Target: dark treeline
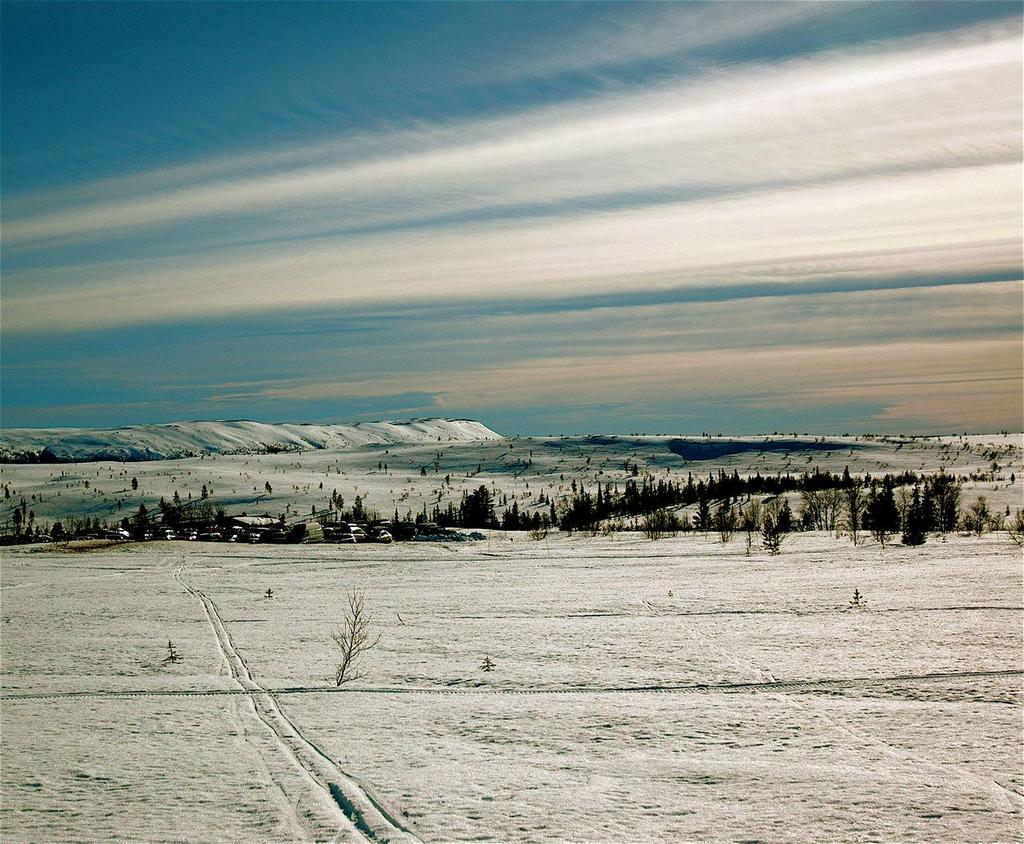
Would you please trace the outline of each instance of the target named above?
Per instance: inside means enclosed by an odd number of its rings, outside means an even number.
[[[509,530],[535,530],[556,527],[569,531],[595,531],[606,521],[645,515],[664,510],[697,505],[696,524],[697,528],[710,528],[713,519],[712,502],[734,502],[754,496],[776,496],[791,492],[812,493],[861,487],[869,489],[912,487],[925,483],[926,498],[931,487],[928,477],[911,472],[880,476],[851,476],[848,469],[837,475],[816,469],[813,473],[741,476],[735,471],[731,474],[721,471],[697,479],[690,473],[685,483],[656,478],[649,474],[627,479],[621,489],[617,483],[605,485],[598,483],[592,492],[573,480],[570,494],[558,506],[542,492],[532,510],[521,509],[516,501],[500,511],[491,491],[485,485],[463,496],[461,502],[422,510],[416,517],[417,522],[431,521],[441,527],[498,528]],[[783,513],[783,526],[831,529],[835,524],[801,524],[787,509]],[[669,520],[671,529],[688,529],[693,523]],[[947,474],[933,477],[953,480]]]
[[[538,499],[539,508],[533,512],[522,511],[515,500],[510,507],[506,507],[499,517],[496,513],[496,504],[490,490],[482,484],[474,491],[463,495],[461,502],[457,505],[450,503],[443,509],[436,505],[431,512],[424,508],[416,521],[432,521],[440,527],[497,528],[507,530],[544,530],[556,525],[558,520],[554,505],[542,492]]]
[[[608,520],[642,516],[654,512],[696,505],[694,521],[671,519],[670,529],[712,529],[718,510],[744,499],[779,496],[787,493],[801,492],[805,505],[799,518],[793,517],[784,504],[782,525],[787,529],[835,529],[850,490],[866,490],[872,496],[884,491],[888,498],[897,487],[917,489],[926,530],[952,529],[958,524],[959,484],[952,476],[941,473],[929,476],[908,472],[878,476],[851,476],[848,469],[837,475],[815,469],[813,473],[740,476],[737,471],[729,474],[721,470],[698,480],[690,474],[685,483],[656,478],[648,474],[639,479],[629,478],[620,492],[617,484],[603,486],[599,482],[593,492],[573,483],[571,495],[562,508],[558,524],[563,530],[595,531]],[[870,498],[865,495],[864,507]]]

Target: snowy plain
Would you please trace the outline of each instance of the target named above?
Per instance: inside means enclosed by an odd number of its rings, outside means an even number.
[[[306,841],[310,840],[537,841],[822,840],[1021,841],[1023,834],[1024,605],[1021,552],[1002,533],[934,538],[916,549],[804,532],[788,537],[778,557],[700,532],[652,541],[632,532],[596,537],[552,533],[543,539],[495,531],[484,542],[338,546],[251,546],[178,542],[136,543],[79,554],[48,545],[4,549],[0,567],[0,838],[5,841]],[[117,496],[150,502],[177,489],[183,498],[205,484],[236,510],[271,482],[274,492],[257,503],[271,512],[320,506],[334,487],[349,500],[358,493],[383,512],[453,499],[483,483],[528,508],[542,490],[557,497],[573,482],[623,483],[630,463],[673,478],[719,470],[772,472],[809,466],[856,472],[947,467],[964,475],[1001,465],[993,480],[967,482],[964,500],[983,493],[998,506],[1020,505],[1020,436],[979,440],[841,441],[842,448],[741,451],[689,463],[668,449],[669,438],[569,438],[367,446],[291,454],[235,455],[148,462],[2,466],[3,481],[33,501],[41,520],[65,513],[107,514]],[[367,677],[339,691],[330,686],[334,655],[331,637],[349,589],[363,589],[382,642],[366,657]],[[162,665],[169,639],[184,657]],[[863,610],[848,607],[855,588],[867,598]]]
[[[289,748],[256,714],[262,693],[243,693],[195,588],[209,599],[255,682],[269,690],[294,729],[421,840],[1020,840],[1021,832],[1022,611],[1020,553],[1000,536],[954,537],[919,548],[857,546],[816,533],[792,537],[778,558],[695,534],[653,542],[626,533],[610,538],[493,539],[452,545],[246,547],[157,542],[82,555],[24,550],[4,554],[1,837],[5,840],[357,840],[361,837]],[[367,659],[368,677],[342,692],[331,689],[332,632],[348,588],[364,588],[383,640]],[[184,656],[180,664],[160,665],[169,638]],[[847,609],[854,588],[867,596],[867,609]],[[497,668],[481,670],[486,655]]]

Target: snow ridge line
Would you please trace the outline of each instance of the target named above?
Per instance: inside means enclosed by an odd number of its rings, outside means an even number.
[[[821,688],[849,688],[882,686],[892,683],[920,681],[935,681],[995,677],[1010,677],[1024,675],[1023,669],[955,672],[939,672],[876,677],[830,678],[815,680],[781,680],[704,684],[586,687],[538,689],[519,689],[476,687],[450,688],[301,686],[270,688],[260,687],[264,695],[317,694],[444,695],[570,695],[581,694],[692,693],[761,691],[810,690]],[[106,690],[0,694],[0,701],[90,698],[242,696],[254,694],[250,689],[142,690]]]
[[[185,582],[182,576],[185,562],[175,570],[174,577],[187,592],[201,601],[232,675],[252,701],[257,715],[277,737],[280,743],[319,786],[323,788],[341,811],[345,820],[371,842],[420,842],[418,838],[381,805],[357,780],[344,772],[316,745],[305,737],[280,709],[272,693],[254,679],[246,663],[237,651],[223,623],[215,603],[205,593]]]

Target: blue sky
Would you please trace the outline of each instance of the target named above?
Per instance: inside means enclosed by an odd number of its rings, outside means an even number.
[[[3,3],[2,20],[2,426],[112,425],[196,418],[328,421],[437,415],[475,417],[506,433],[1020,430],[1022,421],[1021,22],[1018,4],[968,3]]]

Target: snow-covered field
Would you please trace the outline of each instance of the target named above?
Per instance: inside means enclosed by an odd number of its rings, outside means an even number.
[[[81,554],[27,547],[4,551],[1,573],[0,837],[5,841],[149,840],[260,841],[349,839],[542,841],[815,840],[1018,841],[1022,839],[1022,621],[1021,553],[1001,534],[884,548],[809,533],[790,536],[777,558],[697,534],[651,542],[629,533],[606,538],[502,536],[476,543],[337,546],[252,546],[146,543]],[[368,677],[339,693],[331,688],[332,632],[350,588],[362,588],[383,638],[367,659]],[[169,638],[184,660],[163,666]],[[855,588],[867,598],[866,609],[847,608]]]
[[[464,493],[486,484],[503,506],[516,502],[522,511],[539,509],[541,496],[558,501],[569,495],[574,481],[593,491],[598,483],[624,485],[634,467],[657,478],[683,483],[691,472],[696,480],[721,470],[748,475],[821,471],[863,473],[937,472],[941,468],[962,478],[964,506],[983,494],[994,511],[1024,506],[1024,437],[1020,434],[937,438],[890,438],[789,436],[736,438],[608,437],[600,436],[485,439],[475,423],[465,422],[461,431],[468,441],[457,441],[454,428],[438,443],[433,426],[427,441],[390,443],[272,454],[216,454],[168,460],[50,464],[0,464],[0,482],[11,496],[0,502],[0,516],[23,499],[40,525],[78,515],[116,522],[136,512],[141,502],[153,511],[161,497],[170,501],[176,491],[183,501],[199,498],[205,485],[212,501],[230,514],[305,514],[326,508],[335,490],[350,508],[358,494],[366,507],[385,517],[460,502]],[[683,441],[702,447],[696,459],[688,459],[679,453]]]

